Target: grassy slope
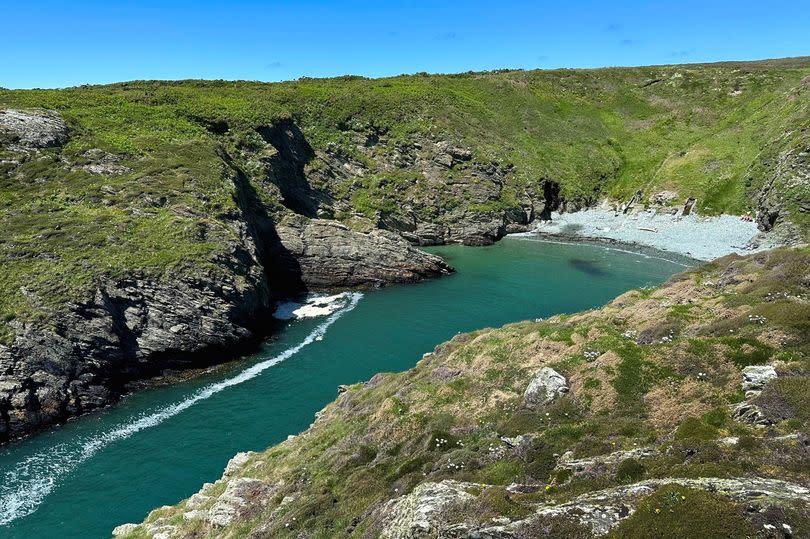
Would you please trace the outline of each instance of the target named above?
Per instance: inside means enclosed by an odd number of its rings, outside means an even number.
[[[411,491],[418,483],[451,479],[493,485],[471,506],[459,508],[452,518],[486,523],[492,516],[526,517],[537,502],[564,502],[577,495],[646,478],[760,476],[806,483],[809,479],[805,450],[799,440],[777,441],[775,435],[809,431],[810,407],[806,387],[810,380],[810,310],[807,275],[810,249],[774,251],[742,258],[735,255],[675,277],[659,289],[632,290],[600,310],[458,335],[406,373],[378,375],[366,386],[359,383],[327,407],[313,427],[301,435],[253,456],[235,477],[256,478],[278,487],[263,509],[256,497],[253,511],[230,527],[212,529],[200,519],[184,520],[185,504],[153,511],[146,522],[178,525],[176,537],[245,537],[260,526],[262,537],[375,537],[380,528],[367,508]],[[642,510],[618,529],[616,537],[692,537],[706,529],[751,530],[741,507],[713,495],[688,489],[666,488],[642,505]],[[780,374],[756,402],[777,422],[768,433],[730,419],[727,406],[742,400],[740,369],[748,365],[775,362]],[[658,456],[640,461],[624,461],[617,469],[578,476],[554,468],[559,455],[569,450],[578,459],[646,446],[658,448]],[[568,377],[571,393],[533,411],[520,406],[522,394],[534,372],[548,364]],[[810,522],[807,512],[798,507],[779,516],[803,537]],[[514,481],[550,485],[538,493],[506,496],[503,488]],[[532,435],[528,448],[510,451],[498,436]],[[212,498],[202,508],[211,507],[227,485],[220,481],[204,492]],[[736,446],[720,442],[724,436],[739,436]],[[667,518],[655,518],[661,506]],[[286,495],[295,501],[279,505]]]
[[[228,173],[215,149],[223,141],[204,127],[222,119],[232,127],[227,144],[249,146],[256,136],[255,127],[293,116],[316,149],[334,142],[352,154],[351,128],[387,128],[394,143],[415,134],[434,134],[471,147],[478,160],[493,159],[516,166],[507,197],[546,178],[561,182],[564,196],[593,195],[595,189],[622,198],[643,187],[647,193],[669,188],[697,198],[704,212],[742,212],[753,207],[748,194],[767,179],[749,171],[765,148],[774,153],[791,143],[790,134],[809,123],[808,92],[796,90],[810,73],[810,59],[773,62],[590,70],[518,71],[427,76],[405,76],[374,80],[350,77],[271,84],[244,82],[137,82],[59,90],[0,91],[0,107],[55,109],[64,115],[72,130],[72,139],[62,151],[49,150],[6,175],[11,165],[0,163],[0,255],[4,270],[0,276],[0,341],[11,338],[10,319],[46,316],[48,306],[70,301],[97,276],[134,270],[157,273],[172,271],[184,263],[205,266],[221,252],[230,230],[222,224],[234,210]],[[132,172],[121,176],[101,177],[70,169],[92,147],[123,155]],[[352,200],[359,213],[367,213],[388,203],[378,174],[370,174]],[[165,207],[152,203],[163,195],[169,199]],[[767,144],[780,137],[785,139],[773,147]]]
[[[313,145],[320,148],[327,142],[346,142],[340,125],[373,125],[390,129],[397,139],[414,132],[437,132],[472,146],[480,158],[491,157],[514,164],[525,182],[549,177],[561,181],[568,194],[588,193],[597,182],[604,182],[615,195],[627,195],[639,186],[680,187],[709,200],[715,211],[742,211],[747,205],[740,190],[744,172],[767,142],[807,118],[807,100],[787,97],[810,72],[810,59],[784,67],[778,63],[753,63],[730,67],[720,65],[481,73],[456,75],[408,76],[372,80],[352,77],[271,84],[243,82],[137,82],[62,90],[0,91],[0,106],[52,108],[64,113],[79,133],[69,151],[94,147],[136,155],[153,152],[167,145],[210,139],[200,123],[222,119],[248,130],[286,115],[298,119]]]

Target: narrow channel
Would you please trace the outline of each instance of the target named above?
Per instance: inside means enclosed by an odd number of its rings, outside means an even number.
[[[108,537],[115,524],[141,521],[150,509],[165,504],[173,504],[197,491],[204,482],[217,480],[229,458],[239,451],[261,450],[307,428],[316,412],[335,397],[337,385],[363,381],[380,371],[400,371],[413,367],[422,355],[459,332],[597,307],[631,288],[656,285],[685,268],[683,261],[584,244],[556,244],[521,238],[508,238],[490,247],[443,246],[430,250],[445,257],[459,271],[456,275],[419,284],[343,295],[337,309],[328,314],[291,320],[254,355],[190,381],[138,392],[107,411],[78,419],[44,434],[0,448],[0,536],[11,539]]]

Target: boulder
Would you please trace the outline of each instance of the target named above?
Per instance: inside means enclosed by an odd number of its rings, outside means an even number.
[[[746,393],[750,391],[761,391],[767,382],[777,377],[776,369],[771,365],[762,365],[760,366],[747,366],[742,371],[743,377],[742,388]]]
[[[771,424],[771,422],[758,406],[747,401],[742,402],[730,406],[731,417],[735,420],[755,426],[766,426]]]
[[[547,404],[551,402],[559,396],[568,392],[569,388],[565,377],[553,369],[547,367],[543,367],[530,382],[524,394],[524,403],[530,407]]]
[[[468,488],[478,486],[473,484],[462,483],[450,480],[445,480],[438,483],[430,482],[419,485],[409,494],[390,501],[384,506],[383,513],[385,521],[381,536],[386,539],[414,539],[432,537],[437,537],[447,523],[445,514],[446,510],[457,504],[475,500],[474,496],[467,492]]]
[[[671,191],[662,191],[652,195],[649,199],[652,204],[668,206],[679,197],[678,193]]]
[[[63,146],[68,140],[69,134],[67,126],[62,117],[57,113],[52,111],[38,110],[27,111],[11,109],[0,110],[0,142],[6,140],[26,148],[42,148]]]

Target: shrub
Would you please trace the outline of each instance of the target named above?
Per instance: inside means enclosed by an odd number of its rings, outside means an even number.
[[[617,468],[616,477],[619,482],[626,483],[632,483],[642,479],[646,471],[645,466],[637,459],[630,458],[622,461]]]
[[[478,479],[482,482],[497,485],[508,484],[512,482],[517,478],[523,475],[523,467],[520,462],[509,460],[503,460],[491,464],[482,469],[478,475]]]
[[[810,376],[789,376],[775,379],[769,383],[755,401],[765,416],[772,421],[777,421],[793,419],[806,424],[810,421],[810,393],[808,389],[810,382]]]
[[[716,438],[718,434],[717,428],[709,424],[698,418],[691,417],[684,420],[678,427],[675,433],[675,440],[685,440],[689,439],[696,440],[711,440]]]

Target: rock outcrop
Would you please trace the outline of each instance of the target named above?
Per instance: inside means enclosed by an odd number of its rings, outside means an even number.
[[[535,216],[533,193],[528,189],[514,200],[507,189],[514,167],[477,159],[471,149],[458,146],[447,140],[414,135],[408,142],[393,144],[387,132],[371,127],[344,127],[345,136],[355,141],[353,153],[333,144],[317,150],[312,148],[302,130],[292,120],[283,120],[275,124],[258,128],[265,147],[243,153],[245,158],[263,173],[264,182],[262,187],[296,213],[310,217],[330,217],[357,213],[354,201],[358,196],[375,198],[363,217],[374,227],[395,232],[413,244],[428,245],[459,243],[470,245],[489,245],[511,232],[525,231]],[[372,194],[362,179],[380,174],[397,179],[383,180],[387,185],[383,192]]]
[[[538,372],[526,388],[523,399],[526,406],[531,407],[547,404],[553,401],[555,398],[568,392],[569,388],[565,377],[550,367],[542,367]]]
[[[221,353],[228,349],[230,356],[245,350],[263,334],[256,323],[271,305],[271,294],[260,266],[244,247],[235,245],[234,258],[222,261],[224,271],[210,273],[187,270],[165,279],[136,274],[120,279],[102,281],[83,298],[61,309],[50,310],[47,324],[16,323],[16,339],[8,346],[0,345],[0,441],[20,436],[41,428],[110,404],[126,391],[127,382],[160,374],[163,369],[205,365],[221,359]]]
[[[397,235],[384,231],[354,232],[338,222],[294,216],[278,229],[277,257],[270,268],[265,266],[246,223],[238,222],[234,224],[243,239],[232,244],[232,256],[218,260],[219,271],[200,272],[191,267],[160,278],[134,273],[124,278],[100,280],[96,288],[63,309],[50,309],[47,325],[15,321],[16,338],[9,346],[0,344],[0,443],[110,404],[127,391],[128,382],[157,375],[164,370],[204,366],[250,349],[265,334],[258,321],[271,310],[275,299],[300,292],[358,287],[378,287],[393,283],[408,283],[453,272],[441,258],[415,249]]]
[[[775,368],[771,365],[753,365],[745,367],[742,371],[742,379],[741,386],[746,398],[744,401],[729,406],[732,417],[741,422],[756,426],[765,426],[770,425],[773,421],[765,415],[756,401],[756,397],[760,395],[767,384],[778,376]]]
[[[62,146],[69,140],[69,131],[64,119],[57,112],[41,110],[25,110],[7,109],[0,111],[0,144],[36,149]]]
[[[742,373],[743,377],[742,388],[748,397],[748,392],[760,392],[764,388],[766,383],[777,377],[777,373],[775,369],[772,365],[753,365],[743,368]]]
[[[568,517],[588,526],[596,537],[604,536],[620,521],[633,513],[637,504],[646,497],[665,485],[676,485],[692,489],[712,492],[738,502],[769,502],[777,505],[797,502],[806,503],[810,500],[810,490],[802,485],[780,480],[764,478],[669,478],[643,481],[629,485],[597,491],[582,495],[565,504],[539,505],[536,511],[536,517]],[[511,524],[510,528],[519,529],[526,524],[525,521]]]
[[[293,257],[302,280],[309,288],[320,289],[373,286],[379,286],[394,282],[405,283],[418,281],[433,276],[449,274],[453,271],[440,257],[423,252],[411,246],[397,234],[381,230],[364,233],[351,230],[347,226],[331,220],[309,219],[299,216],[294,216],[282,221],[277,228],[281,247]]]
[[[777,236],[785,243],[801,243],[803,234],[801,228],[796,225],[797,220],[806,222],[806,216],[810,211],[810,139],[807,128],[794,134],[798,138],[789,149],[771,149],[774,154],[760,165],[766,178],[766,182],[756,195],[758,208],[757,221],[759,229],[765,232],[771,232],[769,239],[772,243]],[[804,89],[805,100],[809,91]]]
[[[254,182],[223,152],[224,169],[223,184],[232,183],[234,208],[218,217],[216,228],[197,221],[197,236],[219,247],[210,260],[191,262],[161,272],[133,269],[112,276],[98,270],[91,285],[76,292],[70,301],[55,305],[23,285],[20,293],[43,315],[35,319],[12,316],[13,339],[0,340],[0,443],[113,403],[130,388],[132,382],[162,374],[167,369],[201,367],[250,350],[267,332],[258,322],[271,312],[276,300],[308,291],[357,287],[377,287],[393,283],[408,283],[454,271],[439,258],[416,249],[396,234],[380,230],[366,233],[355,231],[333,220],[315,219],[274,208],[258,192]],[[44,157],[70,171],[111,178],[131,171],[121,157],[95,148],[71,158],[59,154],[70,133],[64,120],[54,111],[0,110],[0,147],[21,158],[5,162],[17,179],[27,160]],[[274,183],[303,182],[303,162],[309,154],[295,125],[284,121],[277,129],[260,132],[273,150],[267,158]],[[310,189],[299,185],[278,195],[302,212]],[[151,208],[163,208],[168,201],[145,194],[139,197]],[[126,208],[127,213],[152,218],[139,208]],[[185,218],[197,216],[191,208],[179,207]]]
[[[389,502],[381,511],[384,516],[384,522],[381,536],[386,539],[414,539],[445,536],[448,525],[446,511],[459,504],[472,501],[476,498],[466,490],[473,488],[480,488],[479,485],[460,483],[455,481],[448,480],[437,483],[423,483],[407,495]]]
[[[650,447],[642,447],[638,448],[618,451],[589,458],[575,459],[568,453],[563,454],[557,464],[555,470],[570,470],[574,476],[582,476],[603,475],[607,473],[615,473],[619,465],[629,459],[639,460],[652,458],[659,454],[658,448]]]
[[[389,502],[382,511],[385,515],[381,536],[387,539],[426,539],[431,537],[450,538],[462,537],[496,539],[511,539],[521,537],[538,523],[551,518],[558,522],[566,520],[589,529],[595,538],[604,536],[621,521],[634,513],[638,504],[663,486],[675,485],[690,489],[706,491],[739,502],[779,505],[810,502],[810,490],[802,485],[785,481],[763,478],[664,478],[644,481],[583,494],[565,503],[538,503],[528,516],[517,518],[501,517],[500,522],[481,525],[473,521],[457,520],[464,514],[463,505],[473,505],[478,497],[469,492],[483,492],[492,486],[486,484],[466,483],[448,480],[437,483],[425,483],[417,487],[412,493]]]

